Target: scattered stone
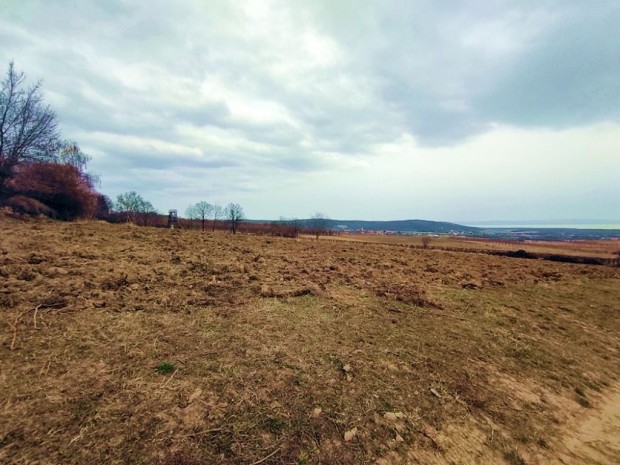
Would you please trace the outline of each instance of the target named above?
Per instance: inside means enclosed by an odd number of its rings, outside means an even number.
[[[198,388],[196,388],[189,397],[189,403],[191,403],[197,399],[202,395],[202,389]]]
[[[357,434],[357,429],[356,427],[344,433],[344,441],[348,442],[352,440]]]
[[[462,284],[462,288],[467,289],[472,289],[470,290],[478,289],[481,287],[480,285],[474,282],[469,282]]]
[[[383,415],[386,420],[395,421],[397,420],[397,416],[396,413],[392,412],[387,412]]]
[[[439,398],[443,397],[439,394],[439,392],[433,388],[430,388],[430,390],[431,394],[438,398]]]

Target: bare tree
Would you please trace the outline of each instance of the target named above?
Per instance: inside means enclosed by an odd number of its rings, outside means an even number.
[[[231,224],[231,230],[233,234],[236,234],[240,222],[244,217],[244,213],[242,207],[238,204],[233,203],[229,203],[226,209],[226,215],[229,220]]]
[[[321,212],[317,212],[311,216],[310,221],[310,227],[312,234],[314,234],[318,241],[320,235],[326,234],[328,230],[329,219],[327,215]]]
[[[186,218],[190,220],[190,229],[193,229],[194,225],[194,220],[200,219],[199,218],[199,214],[195,207],[195,204],[191,204],[186,208],[185,213]]]
[[[64,164],[72,165],[81,172],[85,172],[87,165],[91,160],[91,157],[83,152],[76,141],[63,141],[58,147],[57,161]]]
[[[117,197],[116,205],[115,206],[116,210],[125,214],[127,222],[136,222],[138,218],[138,215],[142,215],[143,224],[146,225],[148,216],[157,212],[151,203],[147,201],[134,191],[125,193],[121,194]]]
[[[148,226],[148,220],[150,216],[157,214],[157,210],[154,207],[151,202],[144,199],[140,197],[140,200],[138,204],[138,212],[141,213],[143,226]]]
[[[213,232],[215,231],[216,223],[218,219],[223,217],[224,213],[224,209],[219,205],[215,204],[216,205],[212,205],[211,216],[212,214],[213,224]]]
[[[272,234],[273,234],[285,237],[298,237],[302,228],[302,223],[299,219],[295,218],[288,218],[281,216],[278,221],[272,224]]]
[[[202,231],[205,231],[206,227],[206,221],[211,214],[213,210],[213,206],[205,201],[201,201],[189,206],[186,210],[186,215],[190,220],[201,219]]]
[[[59,136],[56,116],[50,106],[44,104],[40,89],[40,82],[29,87],[25,87],[25,75],[15,71],[13,62],[10,62],[5,78],[0,84],[0,194],[2,193],[6,180],[10,177],[15,166],[21,162],[34,160],[43,161],[53,160],[59,143]]]

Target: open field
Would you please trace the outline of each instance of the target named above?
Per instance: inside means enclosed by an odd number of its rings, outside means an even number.
[[[481,238],[440,236],[442,237],[431,237],[428,247],[437,248],[461,249],[467,251],[511,251],[522,249],[532,253],[545,254],[558,254],[572,256],[593,257],[607,259],[614,259],[620,251],[620,240],[590,240],[568,241],[506,241]],[[366,243],[406,246],[423,247],[423,236],[368,234],[343,234],[336,236],[331,236],[326,239]]]
[[[68,223],[0,221],[0,463],[25,464],[332,464],[618,464],[620,453],[620,269],[379,244],[166,230],[94,222]]]

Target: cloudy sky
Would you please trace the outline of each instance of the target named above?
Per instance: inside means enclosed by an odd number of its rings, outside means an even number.
[[[93,159],[89,168],[102,177],[101,190],[111,197],[135,189],[163,212],[201,200],[217,203],[239,202],[250,218],[307,217],[318,210],[338,219],[424,219],[453,221],[598,219],[620,222],[620,2],[616,0],[468,0],[281,0],[77,1],[61,0],[0,0],[0,64],[6,69],[10,60],[33,81],[42,79],[45,98],[57,112],[64,136],[77,142]]]

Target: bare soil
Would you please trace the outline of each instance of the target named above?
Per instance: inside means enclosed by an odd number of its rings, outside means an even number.
[[[556,254],[607,259],[615,259],[620,252],[620,240],[615,239],[603,240],[544,241],[533,240],[513,241],[495,240],[484,238],[441,236],[439,237],[430,237],[427,247],[438,249],[446,248],[451,249],[460,249],[464,251],[514,251],[520,249],[533,253],[544,254]],[[337,236],[323,237],[323,239],[392,245],[423,247],[424,236],[407,236],[376,234],[342,234]]]
[[[618,388],[620,381],[620,269],[391,245],[179,231],[92,222],[64,223],[0,219],[0,462],[16,464],[96,463],[175,464],[223,463],[270,464],[477,464],[618,463]]]

